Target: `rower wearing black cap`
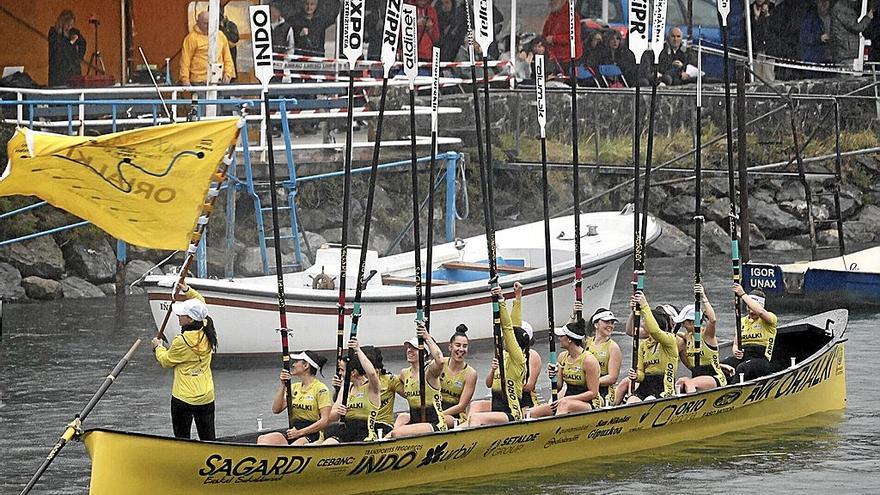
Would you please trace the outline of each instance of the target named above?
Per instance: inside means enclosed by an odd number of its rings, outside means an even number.
[[[319,440],[324,429],[329,423],[332,401],[328,387],[315,377],[322,370],[328,359],[311,351],[290,353],[291,371],[282,370],[280,374],[281,385],[273,398],[272,410],[273,414],[279,414],[287,409],[285,385],[289,383],[291,400],[291,408],[288,412],[291,428],[262,435],[257,439],[257,444],[294,445],[302,445]],[[299,382],[292,382],[291,377],[299,378]]]
[[[733,350],[733,356],[726,358],[722,363],[728,367],[728,372],[735,372],[730,382],[735,383],[739,381],[741,375],[745,381],[772,373],[773,369],[770,363],[772,356],[777,330],[777,316],[764,308],[766,297],[762,290],[754,290],[751,294],[747,294],[739,284],[733,284],[733,292],[748,306],[748,314],[742,317],[742,343],[734,341]]]

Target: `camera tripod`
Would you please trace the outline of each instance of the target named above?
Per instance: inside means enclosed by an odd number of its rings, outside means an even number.
[[[95,74],[105,74],[106,70],[98,44],[98,33],[100,22],[98,18],[93,16],[89,19],[89,23],[94,25],[94,37],[95,47],[93,53],[92,53],[88,62],[88,68],[86,74],[87,75],[91,74],[93,68],[95,70]]]

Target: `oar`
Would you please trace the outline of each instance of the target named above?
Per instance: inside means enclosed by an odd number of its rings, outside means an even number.
[[[574,244],[575,278],[574,285],[576,302],[582,302],[582,275],[580,221],[579,160],[578,141],[579,137],[578,124],[577,79],[576,54],[576,43],[575,30],[581,27],[575,25],[575,0],[569,0],[570,75],[571,95],[572,168],[573,180],[572,185],[574,208]],[[582,310],[578,309],[575,313],[576,320],[582,319]],[[552,331],[554,327],[551,323],[551,339],[553,339]],[[551,362],[555,364],[555,358],[551,357]],[[549,285],[547,290],[553,292]],[[550,311],[554,310],[551,305]]]
[[[272,192],[270,196],[273,230],[274,251],[279,319],[279,330],[281,341],[281,355],[283,369],[289,373],[290,369],[289,342],[289,330],[287,324],[286,307],[280,241],[278,209],[276,195],[276,180],[275,165],[270,118],[270,102],[268,86],[272,76],[270,71],[257,69],[257,75],[262,84],[262,97],[264,105],[264,117],[268,154],[270,187]],[[269,6],[251,6],[249,9],[255,61],[255,67],[261,68],[260,46],[266,46],[271,47],[271,29],[267,29],[269,25]],[[289,380],[284,382],[286,404],[288,413],[288,427],[293,428],[292,413],[292,398]],[[272,63],[272,55],[270,49],[267,56],[270,68]],[[262,37],[268,35],[268,40]],[[286,118],[285,114],[280,118]]]
[[[480,45],[484,72],[483,86],[484,90],[485,140],[486,153],[485,162],[480,164],[481,182],[483,184],[484,212],[486,227],[487,251],[489,266],[489,284],[493,289],[498,287],[496,248],[494,224],[494,201],[491,142],[491,122],[488,67],[488,49],[494,40],[494,25],[493,0],[475,0],[478,4],[478,13],[479,23],[475,25],[473,40]],[[500,319],[500,305],[498,297],[493,294],[492,299],[494,328],[493,328],[502,394],[508,402],[508,406],[512,411],[517,404],[510,404],[510,398],[505,392],[507,382],[505,375],[503,348]],[[473,67],[473,47],[470,51],[471,61]],[[472,82],[476,84],[475,69],[471,68],[475,78]]]
[[[545,74],[544,55],[535,55],[536,102],[537,118],[540,131],[542,173],[542,182],[544,231],[546,298],[548,314],[549,341],[550,357],[549,364],[555,364],[557,359],[556,351],[553,292],[553,283],[551,241],[549,215],[549,187],[546,144],[546,113]],[[558,399],[558,384],[555,373],[550,375],[548,370],[551,386],[552,402],[555,403]]]
[[[701,284],[701,245],[702,225],[704,221],[702,214],[702,155],[701,151],[702,139],[702,124],[701,120],[702,100],[702,40],[698,47],[698,68],[696,106],[695,161],[695,208],[694,219],[695,241],[694,278],[695,284]],[[695,355],[694,362],[695,368],[700,367],[702,311],[702,296],[694,290],[694,306],[695,310],[694,321],[694,337]]]
[[[235,156],[235,146],[239,138],[241,129],[245,124],[244,120],[245,112],[242,110],[242,118],[227,152],[213,177],[204,203],[202,207],[202,212],[196,223],[187,252],[186,256],[179,272],[177,283],[173,284],[171,299],[173,303],[179,294],[179,288],[183,282],[195,256],[215,203],[219,194],[220,188],[226,177],[226,173]],[[155,337],[167,341],[164,334],[172,311],[172,305],[169,304]]]
[[[366,207],[364,214],[364,224],[360,252],[355,296],[354,298],[350,330],[350,339],[357,338],[359,321],[362,313],[361,305],[362,293],[366,283],[365,276],[367,254],[378,169],[381,145],[384,116],[387,96],[389,73],[395,62],[399,37],[400,3],[389,2],[385,14],[381,57],[384,71],[379,104],[377,126],[370,173]],[[355,357],[355,351],[349,348],[348,353],[348,362],[352,362]],[[347,404],[347,396],[344,392],[345,399]],[[346,377],[350,380],[349,372]],[[345,390],[349,388],[347,383]]]
[[[345,295],[347,264],[349,212],[351,199],[351,173],[353,142],[353,114],[355,66],[363,51],[363,0],[345,0],[343,4],[343,14],[342,19],[344,28],[343,39],[343,54],[348,62],[348,87],[346,145],[344,162],[343,189],[342,222],[337,321],[337,375],[339,371],[339,362],[342,357],[346,293]],[[342,404],[347,405],[352,367],[347,365],[342,390]],[[352,350],[348,351],[349,363],[353,358]],[[356,285],[360,285],[359,279]]]
[[[106,392],[128,363],[141,343],[141,339],[137,339],[120,361],[116,365],[87,404],[81,411],[70,423],[38,469],[21,492],[22,495],[28,494],[37,482],[66,444],[77,435],[80,427],[92,410],[103,397]]]
[[[741,280],[739,245],[737,227],[737,219],[736,194],[734,175],[733,146],[733,140],[731,122],[732,117],[729,66],[729,35],[728,16],[730,12],[730,0],[718,0],[717,9],[722,21],[723,61],[723,76],[725,95],[725,127],[727,148],[726,155],[728,170],[728,191],[730,203],[729,226],[731,241],[731,253],[733,282],[739,284]],[[736,342],[740,347],[742,333],[740,300],[734,295],[734,307],[736,326]]]
[[[415,278],[416,308],[416,322],[424,322],[424,316],[421,273],[422,275],[420,228],[420,218],[417,158],[416,152],[415,81],[418,75],[417,10],[415,5],[406,4],[402,6],[403,32],[402,36],[404,73],[409,82],[411,170],[412,193],[414,274]],[[426,422],[425,397],[424,384],[421,377],[424,373],[425,359],[424,343],[422,338],[418,337],[419,350],[420,390],[420,422]],[[431,183],[429,189],[433,188]]]
[[[634,260],[633,279],[632,283],[633,293],[644,289],[644,271],[643,248],[641,241],[639,217],[640,213],[639,196],[640,138],[640,86],[637,78],[636,82],[635,93],[633,127],[633,155],[634,181],[633,214],[634,218],[633,233],[634,244],[633,248]],[[642,56],[648,45],[648,5],[645,1],[631,0],[629,7],[629,16],[630,22],[628,44],[635,57],[638,71]],[[639,330],[641,324],[640,307],[638,302],[633,311],[634,329],[632,347],[632,368],[637,370],[638,360],[638,352]],[[630,393],[635,385],[630,382]]]
[[[434,219],[434,186],[436,171],[437,141],[438,129],[439,81],[440,49],[435,46],[432,51],[432,79],[431,102],[431,153],[429,173],[428,208],[426,252],[426,265],[425,310],[425,323],[426,331],[430,331],[430,317],[432,281],[433,241]],[[420,405],[422,409],[423,423],[425,419],[425,384],[424,367],[422,367],[419,374],[420,380]],[[425,352],[419,352],[423,360]]]

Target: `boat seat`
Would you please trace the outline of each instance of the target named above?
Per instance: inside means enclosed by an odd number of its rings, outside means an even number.
[[[488,272],[490,268],[488,263],[478,263],[455,261],[451,261],[442,264],[441,267],[451,270],[467,270]],[[497,264],[497,272],[512,273],[520,273],[532,270],[532,267],[511,265],[501,264]]]
[[[416,282],[414,278],[406,277],[399,277],[388,275],[383,275],[382,278],[383,285],[392,285],[415,286]],[[447,285],[450,283],[445,280],[440,280],[432,279],[431,284],[433,286],[440,286]],[[422,285],[426,285],[426,281],[423,277],[422,281]]]

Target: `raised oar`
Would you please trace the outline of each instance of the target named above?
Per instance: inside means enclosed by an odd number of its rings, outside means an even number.
[[[406,4],[402,6],[403,31],[402,36],[404,73],[409,82],[410,132],[413,232],[413,244],[416,305],[416,323],[424,322],[424,317],[421,274],[422,274],[420,230],[420,218],[417,158],[416,152],[415,81],[418,75],[417,10],[415,5]],[[425,361],[425,354],[423,338],[418,337],[419,351],[420,391],[420,422],[426,422],[425,396],[424,385],[421,377],[424,373]],[[433,189],[433,184],[429,184],[429,189]]]
[[[430,318],[432,283],[433,241],[434,219],[434,189],[433,185],[435,181],[437,148],[439,91],[439,81],[440,49],[435,46],[432,51],[432,55],[431,124],[431,154],[429,170],[428,210],[426,252],[425,323],[426,331],[430,331]],[[425,385],[424,367],[422,367],[419,374],[420,382],[420,403],[424,423]]]
[[[640,213],[639,198],[640,136],[640,86],[637,79],[635,90],[633,129],[633,153],[634,181],[633,214],[634,218],[633,233],[634,247],[633,276],[632,287],[634,293],[644,289],[644,271],[643,248],[641,241],[639,217]],[[631,0],[629,8],[629,34],[628,41],[630,50],[634,53],[638,71],[643,53],[647,50],[648,42],[648,6],[646,1],[640,0]],[[633,311],[633,317],[634,327],[632,349],[632,368],[637,370],[638,360],[639,330],[641,325],[640,308],[638,302]],[[630,382],[630,394],[634,388],[634,384]]]
[[[701,283],[701,243],[702,225],[704,221],[702,214],[702,154],[701,150],[702,140],[702,124],[701,120],[702,100],[702,42],[700,41],[698,49],[698,66],[696,102],[695,165],[695,211],[694,215],[695,243],[694,276],[695,286]],[[695,289],[694,294],[694,340],[695,352],[694,365],[696,369],[700,365],[702,312],[702,296]]]
[[[536,102],[537,118],[540,131],[542,174],[543,215],[544,219],[544,232],[546,297],[548,314],[550,364],[556,363],[557,358],[556,353],[553,289],[552,259],[549,214],[549,187],[546,146],[546,113],[545,74],[544,55],[535,55]],[[550,374],[552,401],[554,404],[558,399],[558,384],[555,374]]]
[[[574,244],[575,278],[574,282],[576,302],[582,302],[582,277],[580,219],[579,153],[578,142],[579,137],[578,126],[577,79],[576,54],[576,30],[581,28],[575,24],[575,0],[569,0],[570,76],[571,94],[572,168],[573,180],[572,185],[574,208]],[[575,315],[576,320],[582,319],[582,310],[576,310]],[[555,338],[552,333],[554,327],[551,323],[551,339]],[[551,363],[555,363],[555,358],[551,355]],[[551,313],[553,309],[551,305],[550,309]],[[548,286],[548,291],[552,289]]]
[[[137,339],[120,361],[116,365],[84,408],[76,415],[54,446],[38,469],[21,492],[21,495],[27,495],[37,482],[66,444],[78,434],[80,427],[92,410],[102,398],[112,384],[128,363],[141,343],[141,339]]]
[[[643,214],[641,218],[640,243],[644,250],[647,240],[647,225],[651,183],[651,171],[653,163],[654,133],[657,93],[657,84],[652,80],[646,153],[643,198],[642,202]],[[659,56],[663,47],[663,35],[665,31],[666,17],[666,0],[655,0],[652,21],[652,29],[653,37],[650,44],[653,55],[650,60],[655,64],[659,62]],[[647,254],[643,254],[643,276],[646,276],[646,267],[644,263]],[[655,65],[651,65],[651,78],[656,73]]]
[[[345,293],[346,286],[349,214],[351,197],[351,167],[353,148],[353,113],[355,66],[363,51],[363,24],[364,0],[344,0],[343,5],[342,23],[343,27],[343,48],[342,52],[348,62],[348,87],[346,145],[344,162],[342,220],[337,323],[337,375],[339,371],[339,362],[342,358],[346,294]],[[342,389],[342,404],[347,404],[350,382],[351,366],[347,366]],[[350,349],[348,354],[349,360],[354,356]],[[356,285],[361,285],[359,279]]]
[[[389,73],[395,62],[398,45],[400,26],[400,2],[389,2],[385,14],[381,56],[383,67],[383,80],[381,90],[375,139],[370,172],[367,199],[364,215],[364,224],[360,252],[356,288],[352,313],[349,339],[357,338],[359,321],[362,313],[361,306],[362,293],[366,283],[364,279],[366,268],[367,253],[371,227],[371,223],[380,154],[383,125],[387,94]],[[354,359],[355,350],[348,348],[348,363]],[[345,385],[346,392],[350,386],[350,375],[348,371],[345,376],[349,381]],[[344,396],[347,401],[347,396],[345,392]]]
[[[270,118],[270,102],[268,85],[272,77],[272,45],[269,6],[262,5],[249,7],[250,20],[253,43],[253,50],[254,60],[257,76],[263,85],[262,94],[264,106],[264,114],[265,130],[268,153],[270,188],[271,192],[270,196],[273,230],[274,251],[279,319],[279,332],[281,340],[281,352],[283,370],[290,371],[289,338],[289,330],[287,325],[286,306],[281,253],[280,244],[279,221],[276,193],[276,180],[275,165]],[[293,428],[292,411],[292,398],[289,380],[284,383],[289,428]],[[286,118],[285,114],[280,118]]]
[[[475,0],[478,5],[477,11],[479,22],[475,24],[472,38],[480,47],[482,58],[484,74],[483,85],[484,90],[485,140],[486,153],[485,162],[481,161],[480,170],[484,202],[484,213],[486,228],[487,252],[489,267],[489,284],[493,289],[498,286],[496,247],[494,224],[494,200],[491,143],[491,122],[487,50],[494,40],[494,14],[492,0]],[[498,297],[493,294],[492,298],[493,316],[493,331],[499,368],[499,374],[502,394],[508,402],[508,407],[513,411],[514,405],[510,403],[511,399],[505,392],[507,383],[505,375],[502,333],[501,335],[500,305]],[[473,46],[470,53],[472,67],[474,59]],[[476,86],[476,78],[472,82]],[[472,74],[476,72],[472,68]]]
[[[732,117],[729,66],[729,33],[728,18],[730,11],[730,0],[718,0],[717,9],[722,21],[723,59],[723,76],[725,95],[725,110],[726,156],[728,168],[728,191],[730,203],[729,222],[729,228],[731,240],[731,252],[733,283],[741,284],[741,273],[738,234],[737,229],[737,220],[736,193],[734,175],[733,144],[731,121]],[[740,299],[734,296],[734,307],[736,326],[736,343],[741,346],[741,336],[742,332]]]

